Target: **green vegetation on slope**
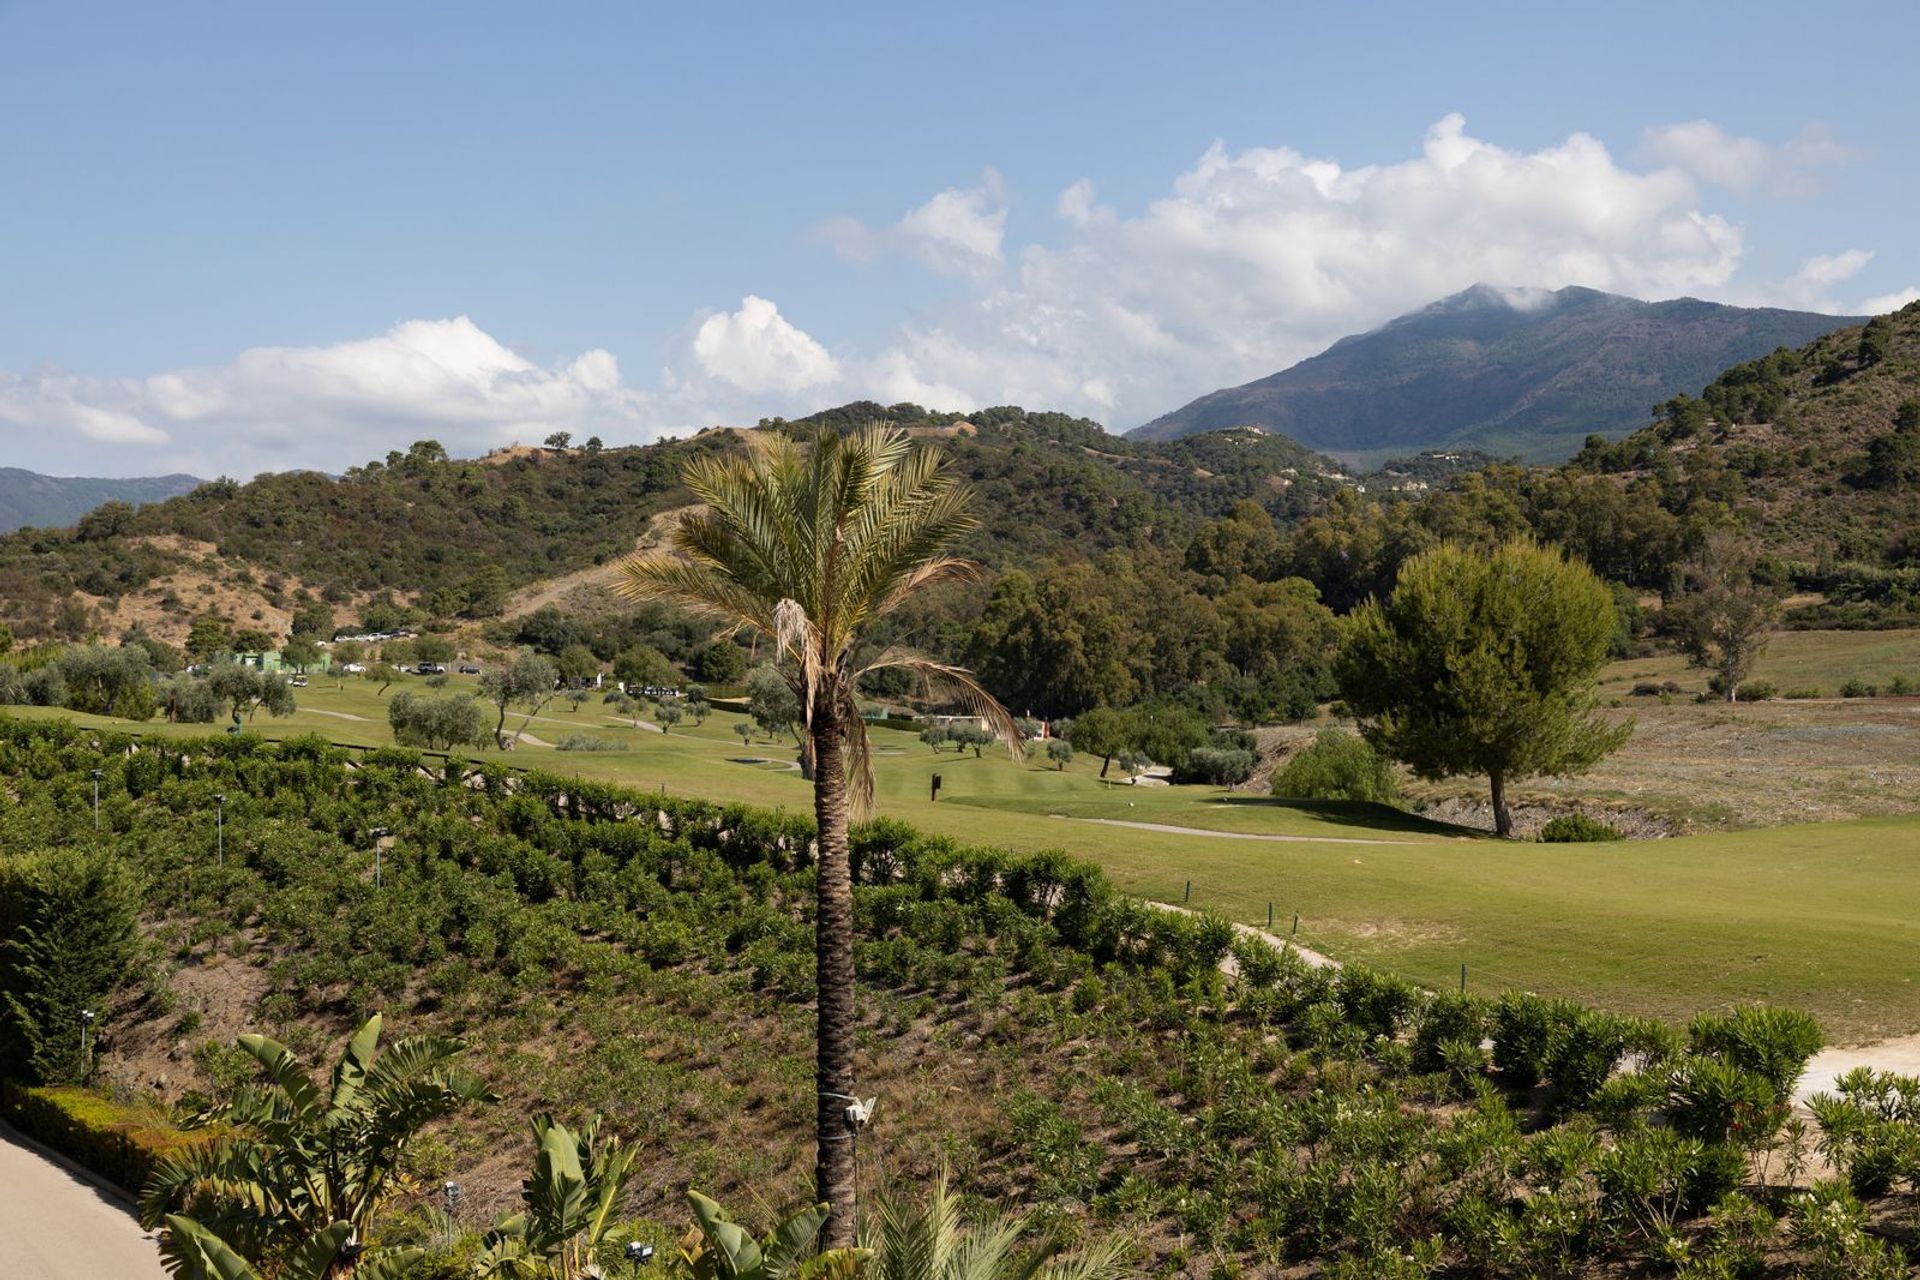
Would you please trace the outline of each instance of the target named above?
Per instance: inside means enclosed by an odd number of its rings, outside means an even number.
[[[1852,1190],[1790,1195],[1803,1154],[1781,1157],[1786,1094],[1820,1035],[1805,1019],[1766,1009],[1695,1020],[1686,1033],[1538,997],[1436,997],[1368,969],[1314,970],[1225,924],[1128,903],[1084,863],[928,839],[896,824],[873,824],[853,839],[862,998],[860,1079],[882,1102],[861,1144],[870,1177],[923,1182],[950,1161],[965,1193],[1037,1210],[1043,1227],[1117,1234],[1157,1271],[1307,1264],[1340,1276],[1415,1275],[1446,1267],[1511,1277],[1650,1266],[1680,1246],[1754,1274],[1890,1274],[1897,1253],[1874,1233],[1816,1234],[1833,1210],[1853,1222],[1889,1193],[1869,1152],[1835,1148]],[[203,740],[175,750],[70,728],[0,724],[0,773],[19,801],[0,816],[0,838],[84,845],[90,769],[107,772],[111,793],[103,842],[154,885],[149,919],[182,971],[252,973],[253,1017],[308,1054],[380,1005],[410,1031],[457,1031],[472,1045],[467,1061],[507,1105],[458,1115],[407,1163],[422,1182],[458,1175],[482,1218],[513,1202],[521,1114],[555,1108],[563,1121],[601,1110],[647,1165],[637,1211],[657,1215],[688,1182],[775,1205],[797,1201],[810,1116],[808,822],[497,768],[438,767],[407,751],[376,752],[353,767],[318,741]],[[430,1243],[443,1225],[424,1204],[381,1221],[379,1247]],[[215,1043],[197,1055],[196,1087],[225,1098],[247,1079]],[[118,1008],[125,1043],[162,1029],[172,1013],[153,1003]],[[227,796],[227,859],[209,862],[205,812],[215,793]],[[468,1259],[442,1252],[423,1275],[451,1275]],[[1789,1234],[1758,1212],[1771,1202],[1794,1221]],[[384,840],[385,878],[372,880],[374,841]],[[1856,1133],[1855,1117],[1834,1111],[1833,1133]],[[1630,1054],[1643,1065],[1612,1080]]]

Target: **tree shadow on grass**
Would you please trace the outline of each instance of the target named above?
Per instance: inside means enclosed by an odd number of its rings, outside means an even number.
[[[1366,802],[1234,795],[1225,795],[1204,799],[1199,803],[1227,808],[1288,810],[1346,826],[1385,831],[1491,839],[1491,834],[1479,829],[1434,820],[1388,806]]]

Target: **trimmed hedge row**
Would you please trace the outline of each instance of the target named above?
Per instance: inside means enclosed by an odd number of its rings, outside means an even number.
[[[187,1146],[209,1140],[205,1133],[190,1134],[163,1123],[157,1123],[149,1111],[124,1106],[96,1091],[70,1086],[31,1087],[0,1079],[0,1118],[22,1133],[36,1139],[132,1195],[138,1196],[157,1163]]]

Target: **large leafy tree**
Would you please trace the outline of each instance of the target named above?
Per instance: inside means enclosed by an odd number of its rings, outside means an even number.
[[[1721,532],[1709,537],[1695,557],[1685,566],[1684,588],[1663,610],[1661,621],[1691,665],[1717,675],[1725,700],[1732,702],[1766,646],[1780,609],[1777,597],[1754,579],[1755,558],[1751,549],[1730,533]]]
[[[1516,540],[1486,553],[1447,543],[1403,564],[1396,586],[1386,601],[1370,600],[1352,613],[1335,668],[1343,696],[1359,718],[1368,741],[1428,779],[1478,773],[1488,778],[1496,831],[1504,837],[1513,831],[1505,788],[1530,776],[1578,774],[1621,745],[1631,732],[1632,724],[1610,724],[1597,712],[1593,677],[1607,659],[1615,622],[1611,592],[1590,570],[1553,550]]]
[[[661,549],[627,558],[618,567],[618,589],[630,599],[668,601],[722,623],[722,637],[745,630],[771,642],[801,711],[802,749],[814,781],[817,828],[817,1185],[819,1198],[832,1207],[824,1229],[828,1247],[851,1246],[854,1232],[853,1069],[855,994],[848,826],[851,812],[871,804],[872,780],[867,735],[858,704],[859,680],[871,673],[897,668],[917,677],[939,698],[985,716],[1014,753],[1020,739],[1007,712],[963,670],[895,647],[868,658],[863,642],[874,625],[914,596],[940,584],[973,578],[978,568],[952,550],[975,525],[966,490],[947,474],[938,451],[915,448],[902,430],[873,425],[846,436],[823,428],[804,441],[771,429],[753,434],[746,455],[699,459],[687,466],[686,483],[701,504],[674,523]]]
[[[220,1261],[229,1252],[270,1272],[333,1242],[320,1276],[352,1276],[374,1238],[377,1214],[393,1197],[409,1189],[403,1160],[421,1129],[470,1102],[494,1100],[477,1079],[456,1064],[463,1042],[431,1035],[404,1039],[378,1053],[382,1017],[376,1013],[349,1039],[324,1088],[287,1047],[262,1035],[242,1035],[237,1044],[258,1063],[264,1081],[198,1117],[220,1134],[161,1163],[142,1195],[141,1218],[149,1228],[165,1221],[180,1236],[182,1219],[195,1224],[196,1255]]]

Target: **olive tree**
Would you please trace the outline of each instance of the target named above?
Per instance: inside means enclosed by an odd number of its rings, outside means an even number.
[[[1603,582],[1583,565],[1569,562],[1560,552],[1517,540],[1488,553],[1447,543],[1408,560],[1387,600],[1370,600],[1351,613],[1334,667],[1341,691],[1368,741],[1427,780],[1475,774],[1488,778],[1496,832],[1505,837],[1513,832],[1506,787],[1531,776],[1579,774],[1625,742],[1633,725],[1609,723],[1598,711],[1593,681],[1608,655],[1615,622],[1611,595]]]
[[[1691,666],[1712,672],[1720,679],[1725,700],[1732,702],[1767,643],[1780,607],[1774,595],[1754,581],[1754,560],[1751,550],[1729,534],[1721,533],[1709,537],[1699,553],[1685,568],[1685,585],[1663,612],[1662,622]]]
[[[504,733],[504,723],[510,709],[517,706],[527,715],[511,741],[516,744],[530,721],[558,693],[558,675],[552,663],[538,654],[528,653],[519,657],[509,666],[496,666],[484,674],[479,683],[480,696],[496,706],[498,713],[494,734],[496,742],[504,749],[510,744]]]

